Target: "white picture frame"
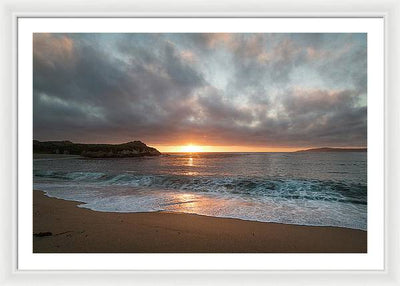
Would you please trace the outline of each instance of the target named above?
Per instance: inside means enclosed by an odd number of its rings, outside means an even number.
[[[5,146],[1,149],[3,161],[1,165],[1,181],[3,188],[0,197],[2,205],[1,212],[1,225],[5,235],[1,236],[2,257],[0,261],[1,281],[7,284],[26,284],[33,280],[39,284],[53,284],[62,279],[65,283],[75,285],[92,283],[101,284],[111,284],[116,278],[121,283],[130,284],[133,280],[137,284],[174,284],[201,285],[209,283],[237,285],[245,283],[250,284],[263,284],[270,281],[274,284],[287,285],[297,283],[312,285],[331,284],[396,285],[400,284],[399,272],[399,212],[396,207],[399,197],[396,192],[399,182],[397,177],[399,153],[395,149],[399,142],[399,120],[395,109],[400,107],[396,95],[400,90],[396,77],[399,73],[399,42],[398,28],[400,24],[399,16],[400,4],[396,1],[372,1],[359,3],[355,0],[334,2],[340,4],[335,6],[333,1],[304,1],[289,3],[279,3],[255,1],[244,3],[240,1],[224,1],[215,6],[208,0],[189,3],[182,1],[176,2],[172,5],[163,1],[137,1],[133,3],[126,1],[113,2],[112,8],[105,0],[83,7],[76,1],[62,2],[50,5],[50,1],[26,3],[8,0],[2,2],[2,26],[5,32],[5,44],[1,48],[2,66],[1,74],[4,81],[1,87],[2,91],[1,121],[4,126],[1,139]],[[127,272],[111,271],[18,271],[16,262],[17,219],[15,210],[17,183],[17,140],[16,37],[16,22],[19,17],[177,17],[183,17],[338,17],[382,17],[385,23],[385,176],[385,266],[383,271],[216,271],[183,271],[175,272],[131,271]]]

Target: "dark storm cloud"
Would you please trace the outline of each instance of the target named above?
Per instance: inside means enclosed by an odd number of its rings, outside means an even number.
[[[186,144],[189,140],[198,144],[213,145],[302,146],[366,146],[366,36],[362,34],[35,34],[33,39],[34,89],[34,138],[41,140],[67,139],[78,142],[120,142],[139,139],[152,144]]]

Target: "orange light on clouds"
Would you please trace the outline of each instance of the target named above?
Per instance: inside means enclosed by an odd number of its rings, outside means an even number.
[[[169,153],[169,152],[173,153],[177,152],[178,153],[189,153],[212,152],[292,152],[298,150],[302,148],[284,147],[266,147],[244,146],[205,146],[190,144],[173,146],[175,145],[155,145],[157,144],[151,145],[150,146],[154,147],[158,150],[163,153]]]

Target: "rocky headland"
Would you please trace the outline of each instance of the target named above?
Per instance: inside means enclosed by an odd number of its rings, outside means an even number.
[[[48,141],[44,142],[33,140],[33,153],[52,154],[81,155],[80,156],[91,158],[116,158],[131,157],[154,156],[158,156],[162,154],[156,149],[147,145],[140,141],[133,141],[121,144],[90,144],[74,143],[70,141]]]

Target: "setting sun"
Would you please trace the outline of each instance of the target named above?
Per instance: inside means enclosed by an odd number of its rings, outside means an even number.
[[[191,145],[181,146],[180,148],[180,152],[188,152],[190,153],[203,152],[205,151],[203,147],[201,146],[192,145],[190,144]]]

